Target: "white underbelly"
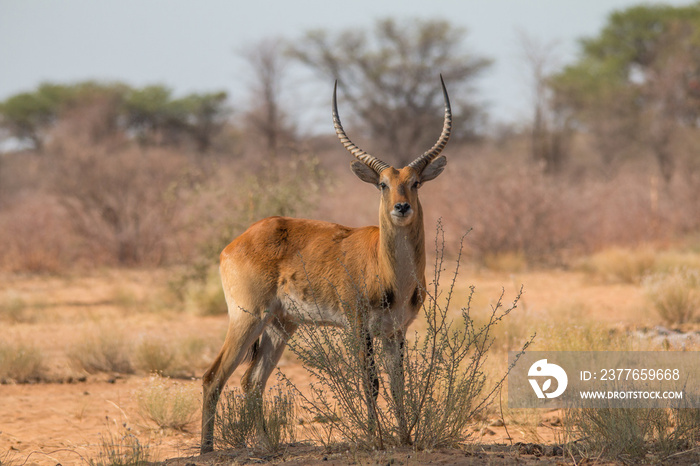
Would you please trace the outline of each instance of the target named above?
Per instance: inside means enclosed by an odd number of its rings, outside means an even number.
[[[282,299],[282,307],[285,319],[290,319],[300,324],[341,326],[346,328],[349,324],[345,309],[339,308],[322,303],[303,300],[291,294]],[[389,309],[368,309],[365,321],[374,337],[393,335],[398,330],[405,330],[415,318],[418,312],[407,305],[393,307]]]
[[[334,307],[326,305],[323,303],[305,301],[292,295],[287,295],[282,301],[282,306],[285,317],[291,319],[296,322],[302,324],[341,326],[348,326],[348,321],[343,311]]]

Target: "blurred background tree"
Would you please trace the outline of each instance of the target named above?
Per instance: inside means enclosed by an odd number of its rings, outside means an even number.
[[[365,150],[386,155],[387,161],[402,167],[434,144],[442,125],[443,99],[438,76],[443,76],[450,93],[455,125],[453,133],[456,137],[466,139],[475,135],[483,122],[483,109],[476,101],[476,94],[471,88],[476,78],[491,64],[488,59],[467,53],[464,49],[466,31],[441,20],[415,20],[403,23],[388,18],[377,22],[371,31],[355,28],[340,32],[312,31],[291,46],[291,54],[327,81],[338,80],[339,100],[346,102],[340,115],[354,115],[361,126],[350,129],[350,134],[364,133],[376,146]]]
[[[558,174],[562,169],[570,154],[570,149],[572,133],[569,123],[569,113],[566,108],[556,105],[553,99],[553,94],[549,81],[549,77],[559,66],[555,43],[544,44],[533,37],[521,31],[519,37],[524,62],[530,75],[531,95],[532,100],[531,151],[533,162],[541,167],[547,174]]]
[[[0,104],[0,112],[1,116],[0,123],[8,132],[11,136],[31,145],[38,151],[42,151],[47,131],[56,121],[61,111],[71,94],[70,86],[51,84],[46,83],[41,85],[33,92],[24,92],[10,97]]]
[[[240,55],[246,62],[250,71],[250,77],[248,86],[249,100],[249,108],[245,115],[245,123],[251,132],[265,142],[264,146],[268,155],[275,157],[280,149],[294,144],[297,137],[297,129],[285,108],[282,101],[282,96],[287,85],[289,58],[285,53],[286,42],[279,38],[269,38],[250,45],[240,51]]]
[[[574,120],[579,129],[587,131],[594,137],[604,161],[609,165],[617,158],[638,152],[642,145],[650,148],[665,182],[669,182],[674,172],[676,160],[670,146],[674,133],[681,128],[697,128],[700,99],[700,4],[686,6],[646,5],[633,7],[613,13],[598,36],[582,40],[580,58],[550,78],[558,105],[568,107],[575,116]]]
[[[141,88],[133,88],[122,83],[102,83],[87,81],[69,85],[46,83],[39,86],[36,90],[15,95],[0,103],[0,126],[8,135],[40,152],[44,149],[46,143],[56,131],[78,133],[88,136],[92,142],[102,142],[111,137],[133,137],[142,145],[161,145],[180,146],[188,140],[193,141],[198,152],[206,152],[225,124],[230,113],[226,92],[193,93],[180,98],[174,98],[170,89],[161,85],[152,85]]]
[[[163,145],[176,142],[180,135],[180,131],[184,126],[184,114],[178,106],[172,104],[172,91],[167,87],[160,85],[153,85],[138,89],[132,89],[128,92],[124,104],[127,128],[131,130],[141,145]]]
[[[231,112],[227,102],[228,97],[225,91],[205,93],[193,93],[175,101],[173,105],[181,107],[180,114],[184,116],[184,127],[195,143],[197,150],[201,153],[209,151],[216,136],[220,134],[226,124]]]
[[[193,93],[178,99],[173,98],[171,89],[161,85],[153,85],[138,89],[131,89],[124,102],[124,110],[127,128],[134,133],[141,145],[181,145],[187,136],[193,140],[199,152],[207,152],[211,146],[214,138],[222,129],[230,113],[227,103],[227,93],[222,91],[201,94]]]

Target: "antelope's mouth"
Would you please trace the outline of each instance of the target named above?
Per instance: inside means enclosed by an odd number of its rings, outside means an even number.
[[[397,225],[401,226],[405,225],[411,221],[414,213],[413,209],[411,209],[405,212],[392,211],[391,214],[392,221]]]

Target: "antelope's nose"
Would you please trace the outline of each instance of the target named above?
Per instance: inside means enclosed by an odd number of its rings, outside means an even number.
[[[401,203],[396,203],[394,206],[394,210],[398,213],[402,215],[405,215],[411,208],[410,204],[405,202]]]

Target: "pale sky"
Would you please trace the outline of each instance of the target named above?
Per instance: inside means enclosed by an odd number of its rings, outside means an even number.
[[[343,30],[349,28],[371,28],[376,20],[391,17],[398,19],[419,18],[445,19],[467,29],[466,51],[494,59],[494,64],[478,83],[479,99],[486,102],[492,119],[513,122],[529,117],[529,89],[519,36],[522,31],[542,44],[557,43],[555,51],[562,65],[575,59],[578,38],[598,34],[610,12],[643,2],[631,0],[351,0],[344,1],[300,0],[273,1],[269,0],[0,0],[0,99],[35,88],[41,82],[71,83],[86,80],[122,81],[132,85],[165,84],[179,94],[227,90],[234,108],[243,105],[249,76],[236,51],[266,37],[299,38],[309,29]],[[301,118],[316,126],[319,118],[327,119],[331,83],[313,82],[313,94],[299,92],[294,96]],[[671,0],[663,3],[680,5],[694,2]]]

